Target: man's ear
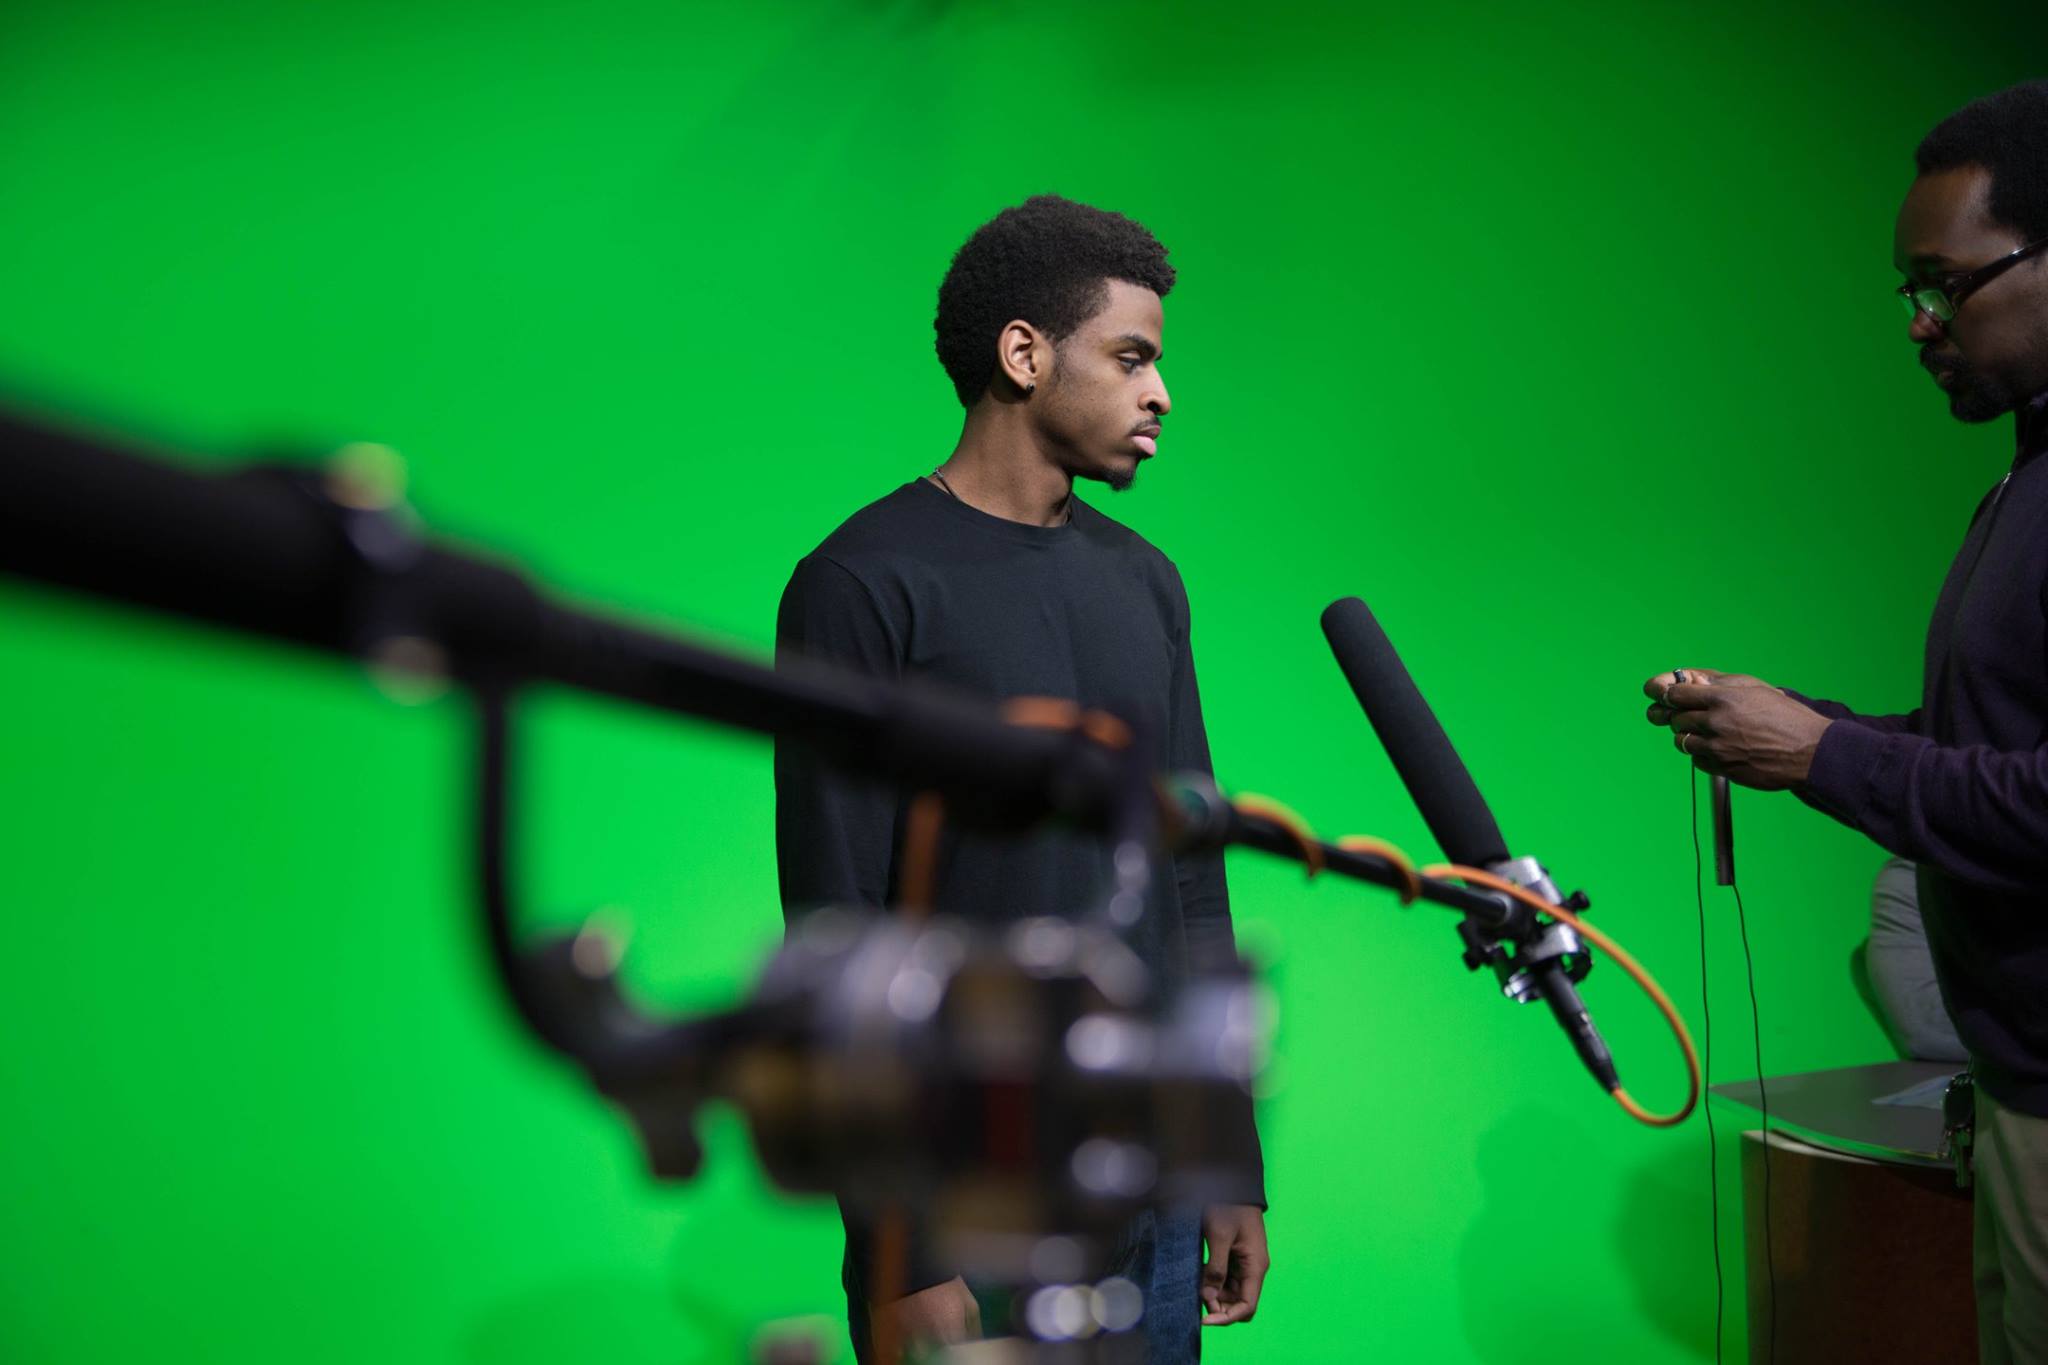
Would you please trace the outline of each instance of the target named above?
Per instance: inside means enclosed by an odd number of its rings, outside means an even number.
[[[1049,377],[1053,363],[1053,348],[1051,340],[1031,324],[1020,319],[1007,323],[998,337],[998,377],[1007,380],[1012,387],[1012,393],[1030,393]]]

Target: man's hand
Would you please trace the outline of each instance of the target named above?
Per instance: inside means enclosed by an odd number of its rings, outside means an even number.
[[[1205,1208],[1201,1222],[1208,1253],[1202,1276],[1201,1296],[1207,1310],[1201,1321],[1204,1326],[1228,1325],[1248,1321],[1253,1318],[1270,1264],[1262,1211],[1254,1205],[1216,1205]]]
[[[979,1305],[963,1279],[957,1277],[884,1304],[870,1305],[871,1333],[876,1341],[893,1340],[899,1348],[950,1345],[976,1340],[982,1335]]]
[[[1643,691],[1654,700],[1645,714],[1650,723],[1671,728],[1675,745],[1702,770],[1759,790],[1779,790],[1805,782],[1821,735],[1831,722],[1769,684],[1751,676],[1690,669],[1660,674],[1646,681]]]

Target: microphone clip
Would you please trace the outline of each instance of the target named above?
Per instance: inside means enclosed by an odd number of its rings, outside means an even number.
[[[1585,978],[1593,963],[1574,930],[1560,921],[1543,921],[1521,900],[1497,893],[1492,896],[1501,909],[1497,918],[1485,923],[1470,913],[1461,920],[1457,929],[1465,947],[1463,961],[1471,972],[1490,966],[1501,984],[1502,993],[1520,1004],[1540,997],[1537,973],[1556,971],[1573,984]],[[1583,891],[1574,891],[1569,897],[1561,896],[1548,874],[1534,858],[1521,857],[1494,864],[1488,870],[1561,907],[1579,912],[1590,908],[1590,900]]]

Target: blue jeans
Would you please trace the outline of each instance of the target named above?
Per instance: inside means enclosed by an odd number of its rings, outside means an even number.
[[[1202,1236],[1199,1210],[1146,1209],[1127,1225],[1111,1255],[1107,1273],[1131,1280],[1143,1293],[1145,1307],[1138,1332],[1145,1344],[1147,1365],[1192,1365],[1200,1359],[1200,1287]],[[1007,1292],[973,1285],[981,1304],[984,1329],[998,1335],[1011,1331],[1011,1306]],[[859,1361],[870,1362],[866,1304],[848,1262],[849,1325]]]
[[[1127,1229],[1125,1241],[1112,1258],[1111,1272],[1131,1280],[1143,1291],[1145,1307],[1140,1329],[1147,1345],[1147,1365],[1187,1365],[1200,1359],[1200,1288],[1202,1234],[1199,1210],[1161,1209],[1143,1211]]]
[[[1148,1208],[1128,1223],[1112,1249],[1104,1277],[1119,1276],[1135,1284],[1143,1294],[1144,1310],[1136,1335],[1143,1340],[1145,1365],[1194,1365],[1200,1358],[1200,1286],[1202,1237],[1199,1211]],[[993,1334],[1010,1330],[1007,1299],[977,1294],[982,1303],[984,1328]]]

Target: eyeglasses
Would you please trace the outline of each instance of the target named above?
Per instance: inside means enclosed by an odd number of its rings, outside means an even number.
[[[2026,245],[1977,269],[1950,278],[1945,284],[1937,286],[1916,286],[1910,281],[1900,285],[1896,291],[1910,317],[1924,311],[1938,323],[1945,324],[1951,321],[1966,299],[2007,270],[2048,247],[2048,238],[2042,238]]]

